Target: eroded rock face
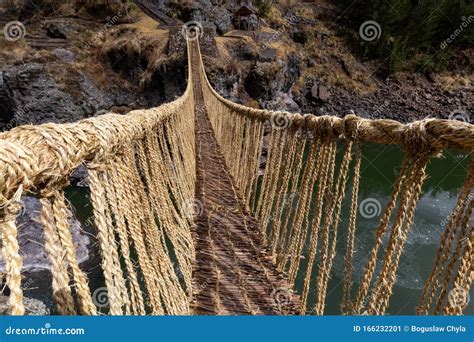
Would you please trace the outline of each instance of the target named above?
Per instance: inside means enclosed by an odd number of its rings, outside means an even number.
[[[51,265],[46,251],[44,247],[44,226],[40,223],[41,205],[38,199],[28,196],[24,196],[21,201],[22,205],[22,209],[19,216],[17,217],[18,237],[20,248],[20,254],[23,259],[22,273],[26,282],[31,278],[35,278],[35,273],[51,269]],[[83,263],[89,259],[89,247],[91,243],[89,237],[85,235],[79,221],[74,218],[71,212],[69,212],[69,223],[78,262]],[[5,264],[3,259],[0,255],[0,272],[5,272]]]
[[[298,60],[295,56],[289,56],[288,61],[279,60],[272,62],[257,62],[250,71],[244,80],[244,87],[247,93],[254,99],[259,100],[264,108],[274,107],[270,104],[278,103],[284,107],[276,107],[281,110],[297,109],[298,107],[294,101],[288,102],[289,93],[292,87],[298,79],[300,72]],[[289,106],[284,105],[289,103]]]
[[[14,116],[17,125],[30,123],[37,124],[44,122],[64,122],[73,121],[85,117],[86,111],[75,104],[75,100],[72,95],[60,90],[58,85],[45,69],[43,65],[35,63],[15,66],[8,66],[4,69],[3,76],[4,81],[12,91],[12,97],[17,109]]]
[[[128,93],[105,93],[86,75],[76,70],[71,70],[64,84],[58,83],[42,63],[28,63],[21,65],[7,65],[0,74],[0,128],[9,123],[12,127],[25,124],[39,124],[49,122],[61,123],[72,122],[94,115],[98,110],[133,101]],[[66,58],[74,58],[69,53]],[[65,51],[59,51],[63,56]]]

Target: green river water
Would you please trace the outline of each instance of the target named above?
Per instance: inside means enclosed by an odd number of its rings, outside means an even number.
[[[455,204],[457,193],[463,182],[467,166],[467,156],[456,151],[445,151],[443,158],[432,159],[428,167],[428,176],[423,188],[423,193],[416,209],[414,224],[409,232],[397,275],[397,280],[387,313],[393,315],[405,315],[414,314],[415,307],[418,302],[422,287],[431,270],[440,236],[447,218]],[[369,198],[377,200],[383,209],[387,203],[402,160],[402,151],[394,146],[366,145],[363,148],[359,202]],[[345,244],[345,228],[347,224],[350,193],[346,193],[346,198],[343,205],[337,249],[337,255],[334,261],[333,274],[328,287],[326,314],[339,314],[339,306],[342,290],[343,259]],[[367,263],[367,257],[374,240],[374,233],[380,218],[380,212],[373,217],[368,219],[358,214],[354,261],[355,289]],[[91,208],[88,199],[88,191],[83,188],[68,188],[67,195],[74,207],[77,217],[93,236],[95,228],[91,222]],[[90,276],[97,274],[95,279],[91,278],[91,286],[95,287],[104,286],[99,272],[92,272]],[[313,290],[309,297],[309,308],[313,307],[315,295]],[[296,286],[297,293],[301,293],[302,280],[299,276]],[[465,313],[474,315],[474,310],[470,304]]]
[[[407,315],[414,314],[421,292],[424,283],[431,271],[440,237],[447,219],[457,200],[457,194],[463,183],[467,170],[467,156],[457,151],[445,151],[443,158],[433,158],[427,168],[428,177],[425,182],[421,198],[416,208],[414,222],[407,237],[397,273],[397,280],[387,313],[393,315]],[[376,200],[381,206],[369,215],[362,216],[360,206],[357,218],[357,225],[354,258],[354,271],[355,283],[353,287],[357,289],[368,260],[368,255],[375,239],[375,231],[378,225],[382,212],[389,200],[393,184],[398,174],[403,157],[402,152],[397,146],[384,146],[372,144],[363,146],[363,154],[359,195],[359,203],[365,200],[371,201]],[[348,222],[348,213],[350,201],[350,191],[346,195],[343,204],[336,257],[334,261],[333,276],[328,286],[326,314],[340,314],[339,307],[342,294],[343,259],[346,241],[346,229]],[[315,293],[310,292],[308,308],[314,307]],[[297,290],[301,292],[303,285],[303,280],[301,275],[297,281]],[[465,314],[474,314],[471,304],[466,310]],[[384,241],[384,246],[388,241],[388,236]],[[312,279],[316,277],[315,271]]]

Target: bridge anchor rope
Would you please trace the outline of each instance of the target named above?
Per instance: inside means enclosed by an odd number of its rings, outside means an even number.
[[[220,307],[228,313],[259,313],[275,304],[271,297],[279,290],[294,287],[297,277],[304,279],[300,296],[289,295],[289,309],[283,312],[277,300],[279,313],[324,314],[338,239],[345,238],[343,287],[341,309],[342,314],[384,314],[387,310],[407,236],[413,223],[415,210],[427,172],[427,164],[445,149],[459,149],[470,155],[474,146],[474,127],[470,124],[447,120],[430,119],[404,124],[389,120],[369,120],[350,115],[343,118],[294,114],[249,108],[223,99],[212,87],[207,77],[197,40],[188,42],[188,87],[179,99],[156,108],[134,111],[126,115],[108,114],[74,123],[21,126],[0,134],[0,223],[3,261],[11,315],[25,314],[22,285],[22,260],[16,223],[21,194],[35,193],[41,198],[45,248],[51,263],[53,297],[58,314],[188,314],[199,308]],[[464,184],[459,193],[457,203],[444,228],[432,271],[425,284],[417,310],[418,314],[462,314],[473,278],[474,234],[472,227],[474,164],[471,158]],[[375,238],[359,287],[354,290],[354,252],[357,229],[358,193],[362,160],[361,145],[366,142],[400,145],[404,152],[404,160],[389,201],[374,232]],[[99,303],[89,284],[88,276],[78,263],[68,223],[68,204],[64,192],[71,174],[79,165],[86,165],[90,182],[90,193],[107,297],[107,304]],[[210,253],[213,265],[212,293],[202,293],[201,302],[194,290],[203,283],[196,266]],[[215,193],[203,193],[205,221],[192,215],[197,191],[203,185]],[[240,295],[232,309],[231,298],[223,295],[234,281],[221,272],[227,267],[226,260],[235,268],[236,286],[228,295]],[[219,173],[208,169],[201,150],[213,144]],[[347,228],[341,224],[340,216],[349,184],[352,184]],[[220,196],[211,179],[225,187],[232,197]],[[343,144],[342,163],[336,163],[337,146]],[[314,307],[308,307],[308,295],[314,290],[316,294]],[[267,157],[263,176],[259,176],[263,152]],[[223,221],[215,222],[218,212],[225,213]],[[381,248],[385,236],[389,239],[386,251]]]

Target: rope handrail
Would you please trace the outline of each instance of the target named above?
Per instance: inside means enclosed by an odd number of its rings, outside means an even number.
[[[23,314],[22,265],[16,222],[22,194],[33,193],[39,195],[42,208],[40,220],[44,229],[44,245],[51,265],[53,296],[59,314],[98,314],[98,306],[89,286],[87,276],[78,263],[68,221],[68,205],[64,191],[71,173],[82,164],[87,168],[92,206],[104,277],[109,301],[106,311],[110,314],[189,314],[193,291],[192,266],[195,256],[192,232],[196,184],[195,110],[196,104],[194,87],[200,87],[211,127],[243,208],[257,221],[268,249],[274,257],[278,271],[287,273],[290,285],[294,285],[298,275],[304,276],[299,313],[307,313],[310,288],[315,281],[316,302],[311,312],[324,315],[329,281],[332,275],[339,234],[346,234],[341,312],[345,314],[385,314],[396,280],[396,274],[407,236],[414,221],[414,211],[421,195],[429,161],[447,148],[456,148],[471,154],[474,147],[474,125],[457,121],[430,119],[404,124],[391,120],[369,120],[350,115],[343,118],[254,109],[226,100],[214,90],[207,76],[198,41],[187,40],[188,82],[184,94],[176,100],[148,110],[135,110],[126,115],[108,114],[71,123],[21,126],[0,134],[0,224],[3,257],[11,314]],[[447,219],[432,271],[425,284],[417,310],[419,314],[462,314],[467,304],[460,305],[451,294],[468,294],[473,279],[474,231],[470,225],[474,202],[474,163],[471,157],[465,180],[452,213]],[[375,229],[375,239],[360,283],[353,297],[354,250],[359,206],[358,195],[364,142],[401,145],[404,158],[388,202]],[[345,231],[341,231],[341,214],[348,187],[352,195],[348,200],[349,220]],[[337,146],[343,144],[342,161],[336,164]],[[267,153],[264,174],[259,174],[264,149]],[[303,254],[307,257],[307,266],[300,261]],[[197,55],[197,65],[192,64],[193,53]],[[382,248],[387,237],[387,249]]]
[[[189,64],[187,86],[184,94],[174,101],[149,110],[135,110],[125,115],[109,114],[65,124],[24,125],[0,134],[0,226],[3,258],[7,285],[10,290],[9,303],[11,314],[20,315],[25,313],[21,283],[22,265],[16,221],[21,205],[20,199],[23,194],[32,193],[39,195],[42,209],[40,218],[44,231],[44,245],[51,266],[53,295],[58,314],[98,314],[103,293],[91,294],[86,275],[78,263],[68,221],[68,203],[63,192],[73,171],[82,164],[87,168],[91,201],[101,256],[110,314],[188,314],[192,287],[191,271],[194,254],[188,203],[193,196],[195,183],[194,106],[192,71]],[[175,250],[177,261],[172,260],[169,247]],[[132,250],[138,254],[138,261],[133,255]],[[171,247],[166,242],[165,235],[171,242]],[[183,137],[182,131],[190,132]],[[179,275],[174,269],[179,266]]]
[[[52,175],[66,177],[80,165],[93,159],[103,159],[132,142],[144,138],[146,132],[162,123],[184,106],[186,102],[192,99],[192,77],[189,71],[188,76],[188,82],[185,92],[178,98],[171,102],[162,104],[158,107],[145,110],[134,110],[124,115],[109,113],[92,118],[83,119],[73,123],[60,124],[56,123],[49,123],[37,125],[25,125],[17,127],[5,132],[0,132],[0,144],[5,144],[5,151],[12,151],[7,146],[13,146],[19,150],[30,149],[29,153],[33,159],[30,163],[35,164],[34,173],[29,172],[28,168],[21,170],[29,178],[27,182],[33,185],[41,185],[41,181]],[[63,157],[69,161],[67,165],[60,165],[60,161],[56,157],[54,149],[44,147],[44,141],[54,132],[73,138],[68,140],[58,136],[50,137],[57,140],[58,145],[68,144]],[[1,185],[8,187],[3,189],[2,194],[14,193],[18,188],[14,186],[10,187],[8,181]],[[9,180],[6,173],[0,178]],[[25,178],[18,175],[13,178],[20,179]],[[23,191],[30,190],[23,187]],[[97,136],[102,136],[100,140]],[[6,172],[6,168],[1,171]]]
[[[457,120],[435,119],[426,119],[404,124],[394,120],[386,119],[365,119],[352,114],[343,117],[339,117],[327,115],[317,116],[313,114],[303,114],[252,108],[228,100],[221,96],[212,86],[208,78],[199,48],[198,53],[201,61],[202,79],[207,88],[219,101],[239,115],[243,115],[263,122],[268,121],[288,121],[297,128],[316,130],[320,127],[331,130],[333,135],[344,137],[351,136],[354,132],[354,127],[357,127],[358,136],[361,141],[372,142],[382,144],[403,144],[412,135],[414,130],[421,132],[429,144],[438,149],[451,148],[469,151],[474,150],[474,125]],[[198,46],[199,41],[195,41]]]
[[[324,314],[329,280],[333,271],[335,257],[339,252],[336,247],[339,235],[346,234],[347,242],[344,255],[343,298],[340,306],[342,314],[384,314],[394,290],[400,259],[409,232],[415,220],[414,214],[427,174],[427,165],[432,158],[440,155],[445,148],[459,149],[470,155],[474,148],[474,125],[451,120],[427,119],[406,124],[384,119],[370,120],[351,115],[342,118],[248,108],[225,99],[216,92],[208,79],[197,40],[194,47],[200,62],[199,68],[204,100],[216,137],[245,207],[259,221],[261,232],[276,261],[279,270],[288,274],[289,282],[295,286],[297,277],[304,277],[301,296],[300,313]],[[474,256],[474,229],[469,226],[474,204],[474,163],[471,156],[464,184],[460,190],[456,205],[447,221],[435,259],[431,275],[427,278],[417,309],[417,314],[461,314],[467,305],[469,292],[474,275],[472,271]],[[361,147],[364,142],[400,145],[404,153],[404,159],[389,200],[375,229],[375,240],[363,273],[363,277],[353,298],[355,240],[359,206],[358,194],[361,175],[362,152]],[[340,217],[346,193],[352,183],[351,196],[348,200],[349,220],[347,227],[342,226]],[[313,308],[308,308],[309,290],[316,293],[316,302]],[[343,150],[342,161],[336,165],[337,146],[342,143]],[[267,151],[263,177],[259,176],[264,147]],[[386,249],[382,249],[384,239],[389,240]],[[307,259],[307,266],[301,260],[301,254]]]

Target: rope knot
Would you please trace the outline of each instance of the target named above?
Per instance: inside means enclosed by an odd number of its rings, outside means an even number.
[[[316,130],[320,138],[324,140],[334,140],[339,135],[337,131],[336,126],[338,119],[338,118],[326,115],[319,117],[317,117],[317,125]]]
[[[304,114],[303,117],[305,126],[309,129],[311,130],[315,130],[317,126],[316,120],[316,116],[312,114]]]
[[[21,128],[28,131],[30,137],[35,140],[38,150],[48,151],[50,153],[39,154],[38,158],[41,165],[47,165],[38,172],[35,182],[35,191],[45,197],[49,197],[55,189],[62,188],[69,184],[69,175],[76,166],[78,162],[78,158],[76,150],[77,140],[75,136],[63,125],[53,124],[46,124],[38,126],[29,126]],[[54,155],[54,158],[47,158],[52,155]]]
[[[305,118],[300,114],[298,113],[294,113],[292,117],[292,126],[296,129],[298,129],[302,127],[305,122]]]
[[[58,191],[64,188],[70,184],[69,179],[65,177],[59,177],[61,178],[51,179],[45,184],[42,184],[40,190],[38,191],[41,197],[47,198],[56,196],[58,193]]]
[[[344,132],[345,136],[349,139],[356,140],[359,138],[359,131],[361,123],[361,119],[357,116],[353,114],[351,114],[344,117]]]
[[[99,172],[103,172],[106,170],[106,166],[104,162],[94,161],[92,162],[88,162],[87,165],[87,169],[90,170],[94,170]]]
[[[21,212],[22,206],[20,202],[21,197],[23,190],[22,184],[19,187],[12,197],[9,199],[0,194],[0,222],[6,222],[10,221],[15,220],[16,216]]]
[[[433,155],[439,151],[435,148],[434,149],[433,138],[426,132],[426,124],[435,119],[426,119],[428,120],[417,121],[407,124],[403,129],[402,140],[402,144],[408,156],[412,157],[417,156],[426,156]]]

